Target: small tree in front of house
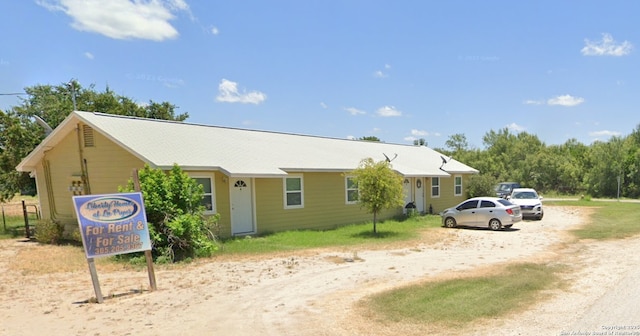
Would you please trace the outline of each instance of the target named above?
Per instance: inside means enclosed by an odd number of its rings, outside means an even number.
[[[377,233],[376,223],[378,214],[384,209],[400,207],[404,204],[402,178],[399,174],[392,170],[390,162],[385,160],[376,163],[372,158],[366,158],[361,161],[359,167],[352,172],[358,187],[358,201],[368,212],[373,214],[373,232]]]
[[[153,247],[152,253],[157,257],[172,261],[195,257],[210,256],[217,248],[215,242],[214,229],[219,218],[218,214],[206,217],[203,215],[205,208],[201,204],[204,192],[203,187],[181,170],[182,169],[175,163],[172,170],[167,173],[159,169],[152,169],[147,165],[138,172],[148,225]],[[120,188],[121,192],[134,191],[133,181],[129,179],[127,187]]]

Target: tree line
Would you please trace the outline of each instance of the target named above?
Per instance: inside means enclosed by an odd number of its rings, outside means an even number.
[[[102,92],[96,90],[94,85],[84,88],[76,81],[57,85],[37,85],[25,88],[25,98],[21,98],[21,102],[18,106],[14,106],[5,111],[0,110],[0,202],[7,201],[14,197],[17,193],[35,194],[35,181],[26,173],[18,172],[15,168],[23,158],[27,156],[44,138],[49,132],[57,126],[74,110],[105,113],[168,120],[183,121],[188,118],[188,113],[176,114],[176,106],[168,102],[157,102],[151,101],[142,104],[129,97],[117,94],[108,87]]]
[[[480,171],[479,178],[492,183],[507,181],[519,182],[524,186],[534,188],[540,192],[557,192],[561,194],[581,194],[597,197],[605,197],[614,198],[618,197],[638,198],[640,194],[640,124],[628,136],[613,136],[607,141],[596,141],[588,145],[582,144],[573,138],[560,145],[547,145],[535,135],[525,132],[512,133],[507,127],[497,131],[491,130],[483,136],[483,149],[470,148],[464,134],[453,134],[445,143],[446,148],[437,150]]]
[[[487,132],[483,138],[483,149],[470,148],[464,134],[452,134],[445,143],[445,148],[434,148],[442,153],[479,170],[477,179],[488,185],[501,181],[516,181],[543,192],[552,191],[569,194],[587,194],[594,197],[620,197],[639,198],[640,191],[640,124],[628,136],[613,136],[607,141],[599,141],[586,145],[572,138],[560,145],[547,145],[535,135],[524,132],[513,133],[507,128]],[[131,98],[117,94],[108,87],[103,91],[97,91],[94,85],[85,88],[75,81],[58,85],[38,85],[25,88],[27,98],[22,99],[20,104],[5,111],[0,110],[0,202],[11,199],[18,192],[35,192],[34,181],[25,173],[17,172],[14,167],[43,140],[49,130],[39,120],[44,120],[52,129],[60,124],[74,109],[78,110],[167,120],[184,121],[189,117],[188,113],[177,114],[175,105],[168,102],[150,102],[141,104]],[[375,137],[364,137],[360,140],[381,141]],[[413,145],[427,145],[423,138]]]

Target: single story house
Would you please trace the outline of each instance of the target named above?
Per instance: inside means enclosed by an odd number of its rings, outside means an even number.
[[[143,168],[145,164],[168,171],[176,164],[205,187],[204,203],[209,214],[219,213],[223,236],[255,234],[293,229],[322,229],[371,220],[372,216],[364,211],[353,197],[357,192],[357,186],[351,183],[349,173],[357,167],[362,159],[391,160],[392,168],[404,177],[405,205],[413,201],[416,211],[423,213],[436,213],[465,199],[465,186],[470,176],[478,171],[427,147],[233,128],[88,112],[74,111],[17,166],[17,170],[31,173],[36,179],[42,218],[56,220],[66,225],[66,232],[78,226],[72,200],[73,195],[116,193],[132,176],[133,170]],[[405,209],[397,208],[380,215],[382,219],[402,214]]]

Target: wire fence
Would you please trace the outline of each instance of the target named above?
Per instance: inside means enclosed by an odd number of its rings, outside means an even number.
[[[4,203],[0,204],[1,209],[4,214],[8,217],[23,216],[23,202],[12,202],[10,203]],[[29,202],[25,201],[24,204],[28,213],[31,215],[37,215],[39,219],[38,203],[34,202]]]
[[[3,234],[9,231],[15,231],[22,227],[25,232],[28,226],[30,234],[34,225],[40,218],[39,208],[37,203],[21,201],[21,202],[4,203],[0,205]]]

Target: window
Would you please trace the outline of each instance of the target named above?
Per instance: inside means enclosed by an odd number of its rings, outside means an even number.
[[[469,201],[462,203],[459,207],[458,205],[457,210],[461,211],[470,209],[474,209],[477,208],[478,204],[478,200],[469,200]]]
[[[301,176],[293,176],[284,178],[285,200],[285,208],[302,208],[304,204],[303,203],[303,182]]]
[[[204,193],[202,198],[201,205],[205,207],[205,213],[210,213],[215,211],[214,209],[212,179],[207,177],[198,177],[193,179],[199,184],[203,186]]]
[[[480,207],[483,208],[491,208],[496,207],[495,203],[486,200],[482,200],[481,203]]]
[[[433,177],[431,180],[431,196],[435,198],[440,196],[440,188],[439,177]]]
[[[359,194],[358,185],[354,177],[346,177],[345,181],[346,183],[346,203],[348,204],[352,204],[357,203]]]
[[[462,177],[460,176],[455,176],[454,179],[454,194],[455,196],[459,196],[462,195]]]

